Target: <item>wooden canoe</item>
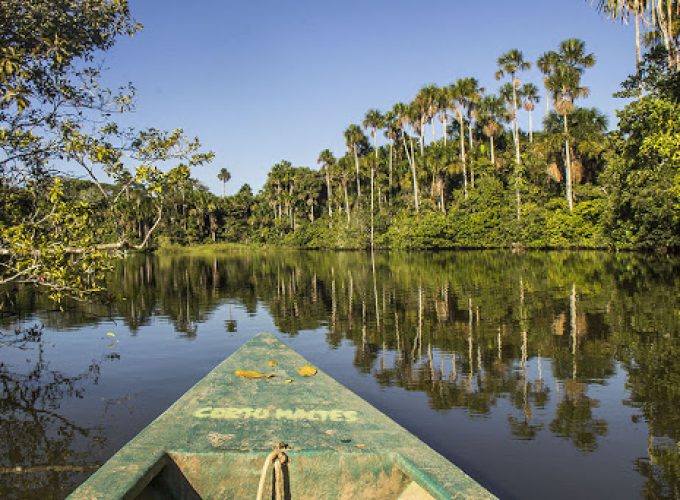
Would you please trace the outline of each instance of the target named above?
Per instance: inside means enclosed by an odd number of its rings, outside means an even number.
[[[301,376],[297,371],[309,362],[271,334],[260,334],[248,342],[206,376],[113,456],[69,497],[74,500],[100,498],[255,499],[263,467],[269,454],[278,443],[287,443],[285,466],[278,468],[277,480],[283,477],[284,497],[294,499],[402,499],[495,498],[492,494],[431,448],[362,399],[321,371],[311,376]],[[267,486],[264,498],[274,498],[273,466],[268,468],[263,484]],[[249,370],[275,376],[255,379],[236,375],[238,370]]]

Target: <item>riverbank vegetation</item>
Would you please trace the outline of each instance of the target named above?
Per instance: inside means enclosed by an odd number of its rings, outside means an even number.
[[[0,28],[4,41],[0,55],[0,250],[1,254],[0,283],[27,282],[51,288],[56,299],[65,293],[87,294],[97,290],[113,254],[126,250],[212,242],[265,243],[310,248],[386,248],[541,247],[661,249],[680,248],[680,94],[677,1],[637,2],[595,1],[604,16],[637,20],[637,69],[618,94],[628,99],[613,130],[602,112],[588,106],[588,71],[598,60],[582,40],[568,39],[535,55],[513,48],[497,56],[498,90],[482,88],[477,78],[464,75],[445,85],[426,84],[411,100],[384,110],[371,109],[344,130],[345,151],[320,150],[317,166],[298,166],[284,160],[272,166],[262,189],[256,192],[246,183],[231,197],[223,194],[232,174],[223,167],[215,177],[224,185],[220,197],[191,177],[191,169],[212,161],[213,155],[181,131],[129,130],[118,125],[114,117],[134,108],[134,88],[111,91],[101,87],[98,56],[122,36],[131,36],[142,27],[131,16],[126,1],[61,2],[4,0]],[[526,80],[525,71],[535,65],[544,77],[539,83]],[[67,168],[76,168],[77,177],[66,175]]]

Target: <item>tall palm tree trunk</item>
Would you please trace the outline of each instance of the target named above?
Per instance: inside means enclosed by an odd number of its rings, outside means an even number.
[[[473,145],[474,143],[472,131],[472,118],[468,127],[468,136],[469,142],[470,152],[472,155]],[[473,190],[475,186],[474,163],[471,163],[470,168],[470,181],[471,187]]]
[[[533,143],[533,110],[529,111],[529,131],[530,143]]]
[[[419,207],[418,194],[416,173],[415,166],[414,158],[413,143],[412,139],[410,140],[411,150],[411,154],[409,154],[409,150],[405,138],[403,140],[404,147],[410,167],[411,167],[413,185],[414,197],[414,206],[417,213],[419,211]]]
[[[464,185],[464,198],[467,199],[468,195],[468,187],[467,166],[465,148],[465,137],[464,122],[461,114],[459,119],[460,129],[460,152],[461,160],[463,165]]]
[[[443,114],[442,112],[442,125],[443,135],[444,145],[448,144],[447,143],[447,132],[446,128],[447,120],[447,115],[445,111]]]
[[[636,69],[639,74],[640,65],[642,60],[641,57],[641,44],[640,37],[641,39],[640,26],[640,14],[636,10],[635,15],[635,25],[636,47]]]
[[[342,183],[343,187],[345,204],[345,208],[347,219],[348,225],[351,221],[350,210],[349,204],[349,200],[347,187],[347,183],[346,181]]]
[[[370,225],[371,223],[370,232],[370,239],[371,249],[375,248],[374,247],[374,182],[375,168],[372,167],[370,174],[370,194],[371,198],[370,203]]]
[[[490,148],[491,162],[494,167],[495,167],[495,149],[494,138],[493,134],[491,134],[489,140],[490,138]]]
[[[357,200],[359,199],[361,195],[360,186],[360,178],[359,163],[357,150],[356,145],[355,143],[353,146],[353,153],[354,157],[356,174],[357,194]]]
[[[570,144],[568,134],[568,116],[565,112],[564,117],[565,148],[565,155],[566,159],[565,172],[566,196],[570,213],[573,209],[572,177]]]
[[[520,154],[520,149],[519,130],[517,117],[518,111],[517,100],[517,96],[515,84],[515,75],[512,73],[513,103],[514,112],[513,119],[513,125],[515,148],[515,160],[516,160],[515,177],[516,213],[517,220],[520,220],[521,216],[520,210],[521,204],[520,189],[519,191],[520,183],[520,165],[521,161]]]
[[[391,206],[392,200],[392,188],[393,166],[393,143],[394,142],[390,141],[390,145],[389,168],[389,178],[388,195],[388,199]]]
[[[328,205],[328,209],[329,215],[331,218],[333,214],[332,209],[332,190],[330,178],[330,174],[328,170],[328,166],[326,166],[326,181],[327,185]]]

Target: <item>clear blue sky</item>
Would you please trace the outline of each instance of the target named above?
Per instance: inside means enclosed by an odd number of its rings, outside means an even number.
[[[400,0],[254,0],[229,1],[129,0],[133,14],[145,27],[132,40],[123,40],[106,55],[108,85],[132,81],[138,89],[138,111],[124,121],[136,126],[183,127],[188,134],[198,136],[217,156],[211,165],[197,169],[193,174],[217,193],[223,191],[215,175],[225,165],[233,175],[226,192],[235,192],[245,181],[258,191],[271,165],[285,158],[295,165],[315,167],[319,151],[327,147],[340,155],[344,149],[343,131],[351,122],[360,123],[367,109],[374,107],[384,111],[398,101],[409,101],[425,83],[448,84],[460,77],[475,76],[488,91],[498,88],[494,76],[498,54],[516,46],[532,61],[567,37],[580,37],[597,56],[597,65],[586,73],[584,81],[593,94],[583,104],[600,108],[615,122],[614,110],[623,103],[611,96],[621,81],[634,70],[634,39],[631,27],[603,19],[586,0],[530,0],[481,2],[461,0],[404,1]],[[542,89],[540,75],[533,70],[522,75],[523,82],[532,81]],[[540,122],[545,105],[537,106],[536,122]]]

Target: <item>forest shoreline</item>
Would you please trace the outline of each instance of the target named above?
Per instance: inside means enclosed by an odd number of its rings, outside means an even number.
[[[512,245],[510,246],[467,246],[439,247],[435,246],[412,249],[385,247],[377,247],[373,249],[378,253],[396,252],[401,253],[446,252],[495,251],[506,251],[514,253],[535,252],[599,252],[611,254],[622,253],[644,255],[680,255],[680,249],[668,247],[662,247],[653,249],[633,248],[626,249],[601,246],[534,246]],[[296,251],[358,252],[371,252],[370,247],[310,247],[268,243],[264,244],[256,243],[221,243],[201,243],[185,245],[177,245],[173,244],[152,249],[152,253],[159,255],[199,255],[227,251],[279,251],[283,250]]]

